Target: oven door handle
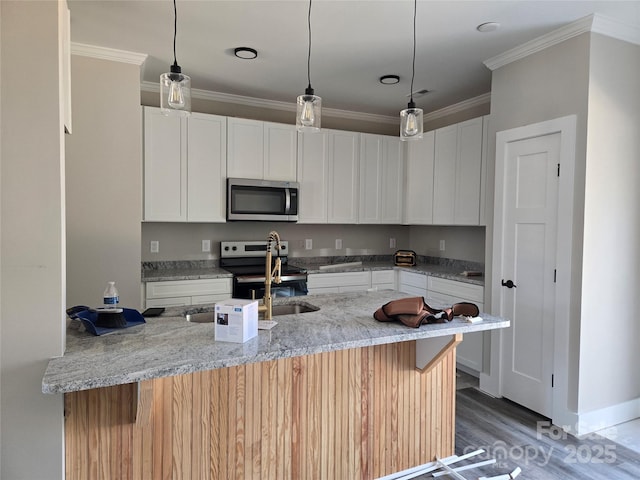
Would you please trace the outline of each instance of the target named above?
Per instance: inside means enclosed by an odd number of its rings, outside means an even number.
[[[236,283],[241,284],[248,284],[253,283],[260,284],[264,284],[265,278],[264,276],[239,276],[235,278]],[[307,281],[307,275],[300,275],[294,274],[292,275],[285,275],[281,276],[282,282],[295,281]],[[271,285],[277,285],[276,283]]]

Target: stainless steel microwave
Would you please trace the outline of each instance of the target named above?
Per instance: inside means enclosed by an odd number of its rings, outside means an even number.
[[[227,178],[227,221],[273,221],[296,222],[298,217],[299,182],[231,178]]]

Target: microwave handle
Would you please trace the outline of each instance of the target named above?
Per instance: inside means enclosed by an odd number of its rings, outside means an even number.
[[[291,193],[289,188],[285,188],[285,214],[290,214],[291,206]]]

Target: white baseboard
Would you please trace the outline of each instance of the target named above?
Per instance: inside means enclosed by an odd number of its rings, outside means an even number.
[[[576,414],[576,420],[574,428],[576,436],[581,436],[636,419],[640,417],[640,397],[632,400],[608,407],[584,413],[580,413]]]

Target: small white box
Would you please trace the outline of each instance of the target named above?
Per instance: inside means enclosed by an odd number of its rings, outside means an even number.
[[[215,306],[215,340],[227,342],[243,343],[258,335],[258,300],[236,299],[231,298],[220,302],[217,302]]]

